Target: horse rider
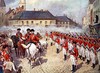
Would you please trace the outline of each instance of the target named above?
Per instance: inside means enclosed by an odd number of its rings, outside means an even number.
[[[21,29],[19,27],[17,30],[16,37],[20,38],[18,39],[21,40],[22,36],[23,36],[21,32],[20,33]]]
[[[24,37],[25,37],[25,42],[27,45],[30,41],[30,39],[29,38],[31,34],[30,33],[30,29],[28,27],[27,32]]]
[[[30,40],[30,42],[34,43],[36,46],[39,41],[39,37],[34,34],[35,30],[33,29],[30,30],[31,33],[29,38]]]

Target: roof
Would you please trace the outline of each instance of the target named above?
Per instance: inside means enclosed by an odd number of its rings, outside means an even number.
[[[94,4],[92,3],[96,0],[89,0],[90,4]]]
[[[66,16],[56,16],[57,21],[67,22],[70,21],[68,17]]]
[[[0,0],[0,7],[6,7],[5,1],[4,0]]]
[[[14,9],[12,9],[10,10],[6,13],[6,15],[12,13]]]
[[[42,20],[43,19],[55,19],[55,17],[48,11],[24,11],[17,13],[12,20],[27,20],[38,19],[36,20],[40,19]]]

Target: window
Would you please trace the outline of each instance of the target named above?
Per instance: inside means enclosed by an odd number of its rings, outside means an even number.
[[[45,24],[47,24],[47,21],[45,21]]]
[[[63,24],[63,22],[60,23]]]
[[[22,21],[22,26],[24,23],[24,21]]]
[[[33,24],[33,21],[30,22]]]
[[[40,21],[40,24],[42,24],[42,21]]]
[[[50,21],[50,24],[52,24],[52,21]]]
[[[26,21],[27,24],[30,22]]]

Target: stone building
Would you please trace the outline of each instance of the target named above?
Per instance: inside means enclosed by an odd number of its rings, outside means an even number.
[[[100,23],[100,0],[95,0],[93,4],[94,8],[93,10],[95,19],[94,22],[96,23]]]
[[[94,19],[94,14],[93,10],[94,8],[93,4],[95,0],[89,0],[89,3],[86,14],[83,18],[83,22],[84,26],[91,25],[95,24],[94,23],[93,21]]]
[[[3,25],[5,21],[5,17],[6,9],[6,5],[4,0],[0,0],[0,25]]]
[[[65,15],[63,16],[56,16],[56,21],[57,19],[56,25],[59,27],[69,27],[76,26],[78,24],[76,23],[66,16]]]
[[[10,24],[15,25],[24,25],[27,26],[25,25],[30,26],[47,26],[56,24],[56,20],[54,16],[48,11],[24,11],[20,12],[13,17],[13,18],[9,20]]]

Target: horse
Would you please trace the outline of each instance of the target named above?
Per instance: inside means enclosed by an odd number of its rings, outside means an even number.
[[[33,43],[29,43],[28,45],[22,44],[21,45],[25,48],[27,53],[29,57],[28,58],[30,65],[33,65],[31,63],[32,59],[35,61],[37,59],[36,54],[39,54],[39,50],[35,44]],[[40,55],[39,56],[40,58]]]
[[[15,36],[17,35],[12,35],[11,38],[13,42],[13,46],[15,49],[16,56],[18,56],[18,46],[19,38]]]
[[[18,55],[22,57],[25,57],[25,53],[26,49],[20,44],[24,44],[26,42],[24,40],[20,40],[17,44],[18,48]]]

